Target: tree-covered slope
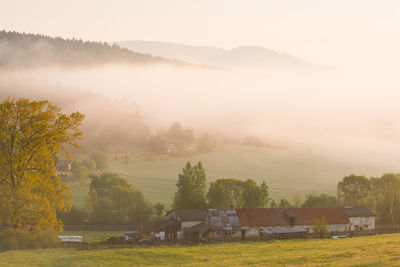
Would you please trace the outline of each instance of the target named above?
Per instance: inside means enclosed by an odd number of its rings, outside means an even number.
[[[89,66],[101,64],[121,63],[134,64],[164,63],[169,64],[179,64],[179,63],[160,58],[134,52],[116,45],[111,46],[106,43],[77,40],[78,39],[65,39],[58,37],[53,37],[37,34],[32,34],[4,31],[0,31],[0,66],[7,68],[20,68],[41,67],[50,65],[52,66],[56,65],[69,67],[76,66]]]

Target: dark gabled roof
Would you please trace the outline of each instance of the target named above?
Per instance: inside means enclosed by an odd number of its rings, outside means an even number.
[[[375,217],[376,215],[376,214],[366,207],[345,207],[346,215],[347,213],[348,217]]]
[[[237,212],[241,226],[290,226],[290,218],[294,218],[295,225],[310,225],[314,224],[315,219],[323,216],[327,220],[328,224],[348,224],[349,220],[344,208],[342,207],[328,207],[324,208],[269,208],[247,209],[238,209]]]
[[[204,218],[207,212],[207,210],[187,209],[177,209],[177,210],[170,211],[174,213],[175,213],[177,217],[181,222],[186,221],[203,221]]]
[[[194,226],[189,229],[188,228],[188,233],[191,234],[193,234],[197,232],[201,234],[203,234],[210,230],[211,228],[212,227],[208,224],[205,224],[202,223],[198,224]]]

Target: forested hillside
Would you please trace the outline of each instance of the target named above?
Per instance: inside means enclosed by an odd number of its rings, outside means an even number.
[[[118,63],[137,64],[160,63],[170,63],[177,64],[179,63],[160,58],[134,52],[116,45],[111,46],[106,43],[77,40],[78,39],[65,39],[58,37],[53,38],[46,35],[21,33],[2,30],[0,33],[0,65],[4,68],[21,68],[40,67],[50,65],[56,65],[69,67],[76,66],[88,66],[101,64]]]

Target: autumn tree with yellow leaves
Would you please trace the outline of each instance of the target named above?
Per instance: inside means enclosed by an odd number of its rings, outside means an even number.
[[[31,101],[27,99],[8,99],[0,104],[0,224],[10,226],[15,229],[22,229],[31,231],[38,230],[62,230],[62,223],[55,213],[69,211],[71,196],[67,194],[67,186],[61,182],[57,176],[55,165],[55,158],[61,153],[66,153],[66,145],[78,147],[82,134],[79,128],[84,117],[81,113],[75,112],[68,115],[62,113],[61,109],[46,101]]]

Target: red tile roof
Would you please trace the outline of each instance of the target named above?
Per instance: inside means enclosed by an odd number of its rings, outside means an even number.
[[[328,207],[324,208],[269,208],[247,209],[237,209],[237,212],[241,226],[290,226],[289,219],[290,217],[294,218],[295,225],[312,225],[315,219],[322,216],[327,220],[328,224],[348,224],[349,220],[344,208],[342,207]]]
[[[284,226],[288,225],[288,221],[284,213],[284,209],[278,208],[269,208],[271,209],[263,208],[258,208],[254,209],[236,209],[239,218],[240,224],[243,226]]]
[[[287,209],[295,213],[296,217],[295,216],[296,225],[312,225],[315,219],[323,216],[327,220],[328,224],[347,224],[350,222],[345,210],[344,207],[321,207],[317,208],[293,208]]]

